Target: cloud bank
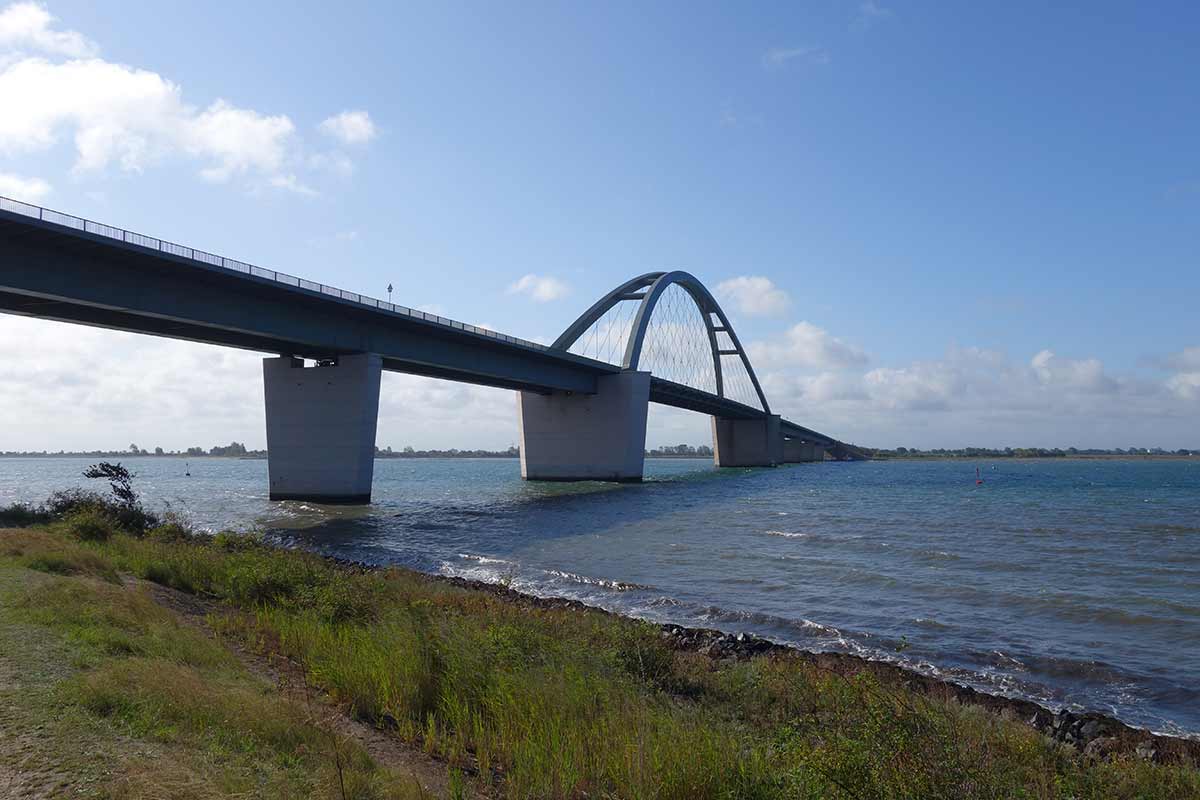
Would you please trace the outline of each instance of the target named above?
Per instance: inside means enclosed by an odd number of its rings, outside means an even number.
[[[154,71],[108,61],[98,56],[99,46],[77,31],[55,29],[56,19],[41,5],[22,1],[0,10],[0,126],[0,159],[17,158],[49,150],[69,140],[75,155],[72,171],[77,175],[98,175],[111,168],[135,174],[169,161],[195,162],[200,179],[220,184],[238,180],[251,186],[272,187],[307,195],[317,193],[298,173],[310,165],[327,162],[348,174],[346,155],[315,152],[306,156],[294,122],[287,114],[245,108],[221,97],[201,107],[186,101],[180,85]],[[321,122],[321,130],[345,144],[365,144],[375,137],[375,127],[366,111],[346,111]],[[48,184],[43,178],[24,178],[25,183],[5,182],[21,199],[36,200],[46,195]]]

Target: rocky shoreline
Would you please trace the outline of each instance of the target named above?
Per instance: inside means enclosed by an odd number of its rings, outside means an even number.
[[[711,629],[692,628],[670,623],[659,625],[664,642],[674,649],[699,653],[717,660],[745,660],[757,656],[799,659],[844,677],[868,672],[886,686],[899,687],[917,694],[983,708],[1006,717],[1023,722],[1055,741],[1072,747],[1089,757],[1125,755],[1165,764],[1200,764],[1200,741],[1158,734],[1128,725],[1110,716],[1097,712],[1052,711],[1032,701],[995,695],[883,661],[873,661],[853,654],[805,651],[749,634],[731,634]],[[491,594],[513,603],[544,609],[568,609],[616,615],[609,611],[566,598],[543,598],[523,593],[502,585],[476,580],[420,573],[426,579]],[[354,564],[357,568],[375,569],[366,565]]]

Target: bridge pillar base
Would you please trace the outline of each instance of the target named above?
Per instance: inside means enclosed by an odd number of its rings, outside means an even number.
[[[713,417],[714,463],[719,467],[748,467],[775,466],[783,461],[783,438],[780,432],[780,416],[772,414],[763,419],[733,419]]]
[[[518,392],[518,411],[521,441],[520,450],[521,474],[524,480],[567,481],[589,480],[635,482],[642,481],[650,382],[650,372],[630,371],[598,377],[596,395],[556,393],[546,395],[530,392]]]
[[[335,364],[304,368],[302,360],[286,357],[263,360],[268,458],[270,500],[304,500],[321,503],[367,504],[371,497],[381,373],[381,357],[373,354],[340,355]]]
[[[822,461],[824,457],[824,448],[813,443],[790,439],[785,439],[783,443],[783,463],[800,463]]]

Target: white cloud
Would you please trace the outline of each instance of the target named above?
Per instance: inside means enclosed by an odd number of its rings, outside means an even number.
[[[1200,401],[1200,371],[1195,372],[1183,372],[1170,376],[1166,382],[1166,386],[1181,399],[1195,401]]]
[[[0,419],[21,420],[21,425],[7,426],[0,438],[0,450],[28,449],[123,448],[133,441],[144,447],[164,446],[168,450],[235,440],[261,444],[264,440],[261,356],[238,350],[0,314],[0,351],[16,356],[0,360]]]
[[[864,365],[869,360],[867,355],[859,348],[833,336],[823,329],[805,321],[801,321],[790,328],[779,341],[753,342],[746,346],[752,363],[758,369],[790,368],[805,369],[840,369]]]
[[[1043,350],[1034,356],[1030,365],[1042,385],[1057,385],[1088,392],[1111,392],[1118,388],[1114,380],[1105,375],[1103,365],[1098,359],[1071,360],[1057,356],[1050,350]]]
[[[281,115],[267,116],[251,110],[235,108],[223,100],[218,100],[202,113],[186,119],[183,125],[184,146],[196,155],[214,160],[216,164],[202,171],[202,176],[209,180],[224,181],[235,175],[255,170],[267,173],[277,173],[283,168],[294,126],[289,118]]]
[[[364,144],[375,138],[377,134],[377,130],[367,111],[361,110],[355,111],[345,111],[322,121],[318,127],[322,133],[337,139],[346,145]]]
[[[114,163],[124,171],[138,172],[172,154],[183,154],[205,163],[199,174],[207,180],[222,182],[250,172],[268,176],[279,174],[288,158],[295,126],[286,115],[266,115],[218,100],[201,112],[183,102],[179,87],[155,73],[94,59],[56,64],[37,57],[19,61],[0,73],[0,107],[7,109],[0,117],[0,151],[9,155],[48,149],[65,133],[72,135],[77,154],[75,169],[79,172],[99,171]]]
[[[0,11],[0,48],[16,50],[30,50],[76,58],[89,57],[97,52],[97,46],[81,34],[74,31],[55,31],[50,28],[55,19],[43,5],[33,2],[17,2]]]
[[[49,194],[52,188],[50,184],[41,178],[27,178],[8,173],[0,172],[0,195],[6,196],[13,199],[34,203],[39,203]]]
[[[1166,379],[1166,385],[1170,391],[1183,400],[1200,402],[1200,346],[1192,346],[1172,354],[1161,360],[1162,365],[1176,372]]]
[[[537,302],[547,302],[559,299],[566,296],[569,292],[569,286],[559,279],[549,276],[542,276],[530,273],[522,277],[510,285],[506,291],[510,294],[525,294]]]
[[[1100,359],[1065,359],[1045,349],[1022,363],[997,352],[978,348],[950,347],[942,358],[866,370],[830,369],[809,373],[772,364],[758,371],[774,410],[796,421],[845,439],[880,446],[958,447],[967,445],[998,446],[1196,447],[1198,443],[1192,422],[1200,412],[1200,371],[1180,371],[1159,382],[1109,375]]]
[[[353,162],[342,152],[306,156],[290,116],[240,107],[223,98],[201,107],[185,101],[181,86],[156,72],[96,58],[97,47],[77,32],[53,30],[54,18],[40,4],[16,3],[0,12],[0,156],[14,157],[48,150],[69,141],[75,152],[74,173],[97,174],[111,167],[134,174],[167,161],[195,161],[200,178],[212,182],[244,181],[252,187],[272,187],[307,195],[317,193],[299,174],[301,169],[322,170],[347,178],[353,171]],[[375,136],[375,127],[365,111],[349,111],[326,120],[320,127],[345,142],[362,143]]]
[[[761,276],[741,276],[720,282],[715,289],[719,298],[733,305],[735,310],[750,315],[777,315],[787,310],[791,303],[788,293],[778,287],[768,278]]]
[[[770,69],[779,69],[791,62],[798,59],[814,64],[823,65],[830,63],[831,59],[827,50],[819,46],[799,46],[797,47],[775,47],[766,51],[761,59],[764,67]]]

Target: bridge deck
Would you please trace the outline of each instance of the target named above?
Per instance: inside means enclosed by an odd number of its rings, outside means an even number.
[[[517,390],[595,392],[597,376],[619,372],[619,367],[527,340],[117,228],[0,197],[0,311],[10,313],[307,358],[327,358],[353,352],[379,352],[386,370]],[[762,416],[762,410],[670,381],[652,378],[651,401],[722,417],[751,418]],[[833,438],[785,421],[784,433],[831,446]]]

